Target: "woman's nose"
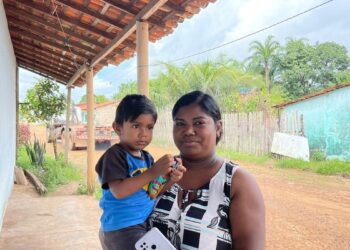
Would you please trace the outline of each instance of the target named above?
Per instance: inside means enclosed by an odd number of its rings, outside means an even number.
[[[194,127],[191,125],[189,125],[185,127],[185,132],[184,130],[185,135],[194,135],[195,133]]]

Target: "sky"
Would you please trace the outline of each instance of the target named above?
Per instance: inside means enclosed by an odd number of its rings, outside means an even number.
[[[157,76],[163,67],[154,65],[160,62],[171,62],[179,66],[188,62],[198,62],[216,58],[220,55],[225,55],[229,58],[243,60],[249,56],[249,44],[255,40],[263,42],[268,35],[273,35],[283,46],[288,38],[305,38],[312,44],[330,41],[335,42],[346,47],[350,56],[350,0],[334,0],[320,7],[288,21],[254,35],[203,54],[173,62],[178,59],[225,44],[264,28],[325,2],[326,0],[230,0],[219,0],[210,4],[198,14],[178,25],[174,32],[158,41],[149,45],[150,78]],[[136,56],[116,66],[109,65],[97,73],[94,78],[94,94],[99,95],[104,95],[110,98],[118,91],[118,87],[121,83],[136,80]],[[24,69],[20,69],[19,76],[19,92],[20,101],[24,100],[27,91],[40,76]],[[86,87],[75,87],[72,92],[73,101],[77,104],[86,92]],[[61,84],[60,90],[66,94],[66,88]]]

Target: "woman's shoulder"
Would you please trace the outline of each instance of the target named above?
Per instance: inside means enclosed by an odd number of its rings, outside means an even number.
[[[230,162],[226,164],[234,169],[234,175],[232,175],[231,190],[232,197],[233,196],[243,192],[255,192],[259,190],[259,188],[256,180],[254,176],[245,169],[241,167],[237,164]]]

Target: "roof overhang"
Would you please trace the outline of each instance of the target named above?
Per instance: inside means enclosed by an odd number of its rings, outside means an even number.
[[[197,13],[211,2],[215,2],[217,0],[3,0],[10,33],[18,65],[23,68],[65,84],[73,86],[83,86],[85,82],[83,74],[87,67],[93,67],[95,73],[102,69],[105,65],[112,64],[116,65],[134,56],[136,48],[136,21],[145,21],[149,22],[149,39],[152,43],[171,33],[177,26],[181,22]]]

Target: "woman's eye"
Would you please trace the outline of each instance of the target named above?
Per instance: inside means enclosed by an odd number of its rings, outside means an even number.
[[[193,124],[196,126],[201,126],[205,124],[203,121],[197,121]]]
[[[175,122],[175,126],[184,126],[184,123],[180,122]]]

